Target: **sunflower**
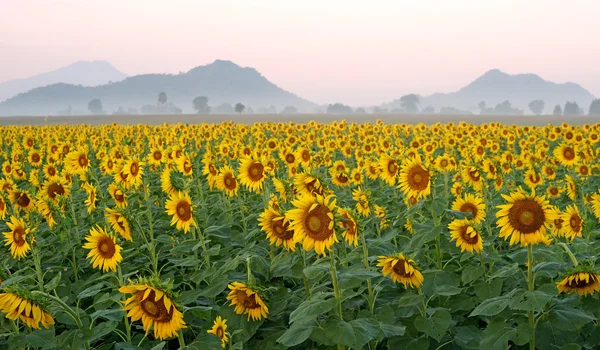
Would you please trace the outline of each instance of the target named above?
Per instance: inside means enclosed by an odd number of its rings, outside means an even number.
[[[465,183],[472,185],[474,190],[481,191],[483,187],[483,180],[479,171],[477,167],[473,166],[464,166],[462,169],[462,177]]]
[[[369,204],[368,196],[367,196],[366,192],[362,191],[361,187],[359,185],[358,189],[353,190],[352,195],[352,199],[356,201],[357,201],[356,206],[355,206],[358,213],[366,217],[370,215],[371,211]]]
[[[14,205],[17,210],[22,210],[25,212],[29,212],[35,209],[35,202],[26,191],[15,190],[10,193],[10,198]]]
[[[229,340],[228,337],[229,333],[225,331],[227,330],[226,319],[222,319],[221,316],[217,316],[214,322],[213,327],[209,330],[206,332],[217,336],[222,342],[222,348],[225,348],[226,344]]]
[[[260,214],[258,221],[261,228],[267,235],[272,245],[280,246],[283,245],[285,249],[295,251],[294,231],[290,226],[290,222],[285,216],[280,214],[277,210],[271,207],[267,207],[264,212]]]
[[[207,181],[211,190],[215,186],[217,178],[218,178],[218,171],[216,166],[214,162],[208,158],[206,154],[205,155],[202,161],[204,165],[203,167],[202,174],[206,176],[207,177]]]
[[[120,212],[114,209],[106,208],[105,211],[105,215],[112,228],[124,238],[125,240],[132,241],[131,229],[129,222],[125,216]]]
[[[566,188],[568,197],[573,201],[575,201],[577,197],[578,184],[577,186],[577,184],[570,175],[565,175]]]
[[[303,194],[312,195],[324,195],[325,191],[324,187],[319,179],[307,173],[301,173],[294,175],[293,181],[294,179],[294,187],[297,193],[301,195]]]
[[[197,226],[193,216],[193,211],[192,204],[189,193],[180,191],[170,196],[165,205],[167,214],[172,216],[171,226],[176,225],[177,230],[182,230],[186,233],[189,232],[191,225]]]
[[[272,177],[272,179],[275,189],[279,195],[283,200],[283,201],[287,201],[287,189],[285,183],[280,180],[274,177]]]
[[[560,293],[576,293],[582,296],[588,294],[592,295],[596,292],[600,292],[600,275],[590,271],[580,271],[571,273],[565,276],[561,281],[557,282],[557,288]]]
[[[398,173],[399,168],[397,160],[386,155],[382,155],[379,161],[379,171],[380,169],[379,175],[384,182],[391,186],[395,185],[396,181],[396,177]]]
[[[65,198],[69,196],[70,191],[68,187],[65,183],[64,180],[57,176],[53,176],[48,180],[44,182],[42,189],[43,196],[51,200],[55,203],[58,202],[59,198]]]
[[[23,219],[20,219],[14,216],[11,216],[10,221],[6,223],[10,231],[6,232],[2,232],[6,241],[5,246],[10,246],[10,250],[11,254],[15,259],[19,260],[24,257],[31,248],[27,240],[27,236],[31,231],[31,229],[27,228]]]
[[[154,333],[154,337],[160,340],[175,337],[180,329],[187,328],[183,318],[183,314],[177,307],[173,301],[172,297],[163,289],[143,283],[139,284],[132,284],[119,288],[119,291],[124,294],[134,294],[124,302],[124,310],[128,311],[127,315],[133,323],[141,319],[146,335],[153,327]]]
[[[51,315],[44,306],[32,298],[26,297],[15,291],[6,291],[0,294],[0,311],[6,313],[6,318],[13,320],[20,320],[31,328],[40,329],[40,325],[47,329],[49,326],[54,324],[54,320]]]
[[[147,160],[148,164],[155,166],[160,166],[161,163],[164,162],[164,154],[162,149],[156,148],[152,148],[150,152],[147,156]]]
[[[234,197],[237,193],[239,188],[237,179],[232,169],[228,166],[224,166],[220,172],[216,180],[215,184],[218,189],[226,192],[229,197]]]
[[[475,195],[471,194],[465,194],[462,198],[458,197],[453,203],[451,209],[455,211],[458,211],[466,213],[468,212],[472,214],[471,220],[475,223],[480,223],[485,220],[486,216],[485,205],[484,201],[479,197]]]
[[[85,173],[90,167],[90,161],[88,157],[87,150],[82,150],[78,151],[75,151],[68,153],[65,165],[72,173],[81,175]]]
[[[572,240],[576,237],[582,237],[583,220],[580,214],[578,207],[574,205],[569,205],[565,210],[560,216],[560,219],[562,219],[563,225],[562,224],[564,236]]]
[[[401,189],[405,196],[420,199],[425,197],[430,194],[431,174],[422,163],[419,156],[408,161],[402,166],[398,188]]]
[[[126,182],[131,185],[135,187],[139,186],[142,182],[143,172],[142,166],[146,163],[139,161],[136,157],[128,160],[123,164],[122,173],[126,175]]]
[[[553,153],[555,158],[564,166],[568,166],[576,164],[579,160],[577,149],[567,144],[563,143],[554,149]]]
[[[542,168],[542,174],[549,180],[554,180],[556,177],[556,171],[554,167],[550,165],[544,165]]]
[[[351,182],[351,178],[344,172],[338,172],[334,174],[332,174],[332,178],[331,181],[334,185],[338,186],[343,187],[349,186]]]
[[[342,218],[339,222],[339,226],[342,230],[342,235],[348,244],[348,245],[358,247],[358,224],[353,214],[347,209],[342,208],[338,208],[338,212]]]
[[[402,253],[398,253],[391,256],[379,256],[377,267],[382,267],[382,274],[387,277],[389,274],[395,284],[399,282],[403,284],[405,288],[409,285],[413,288],[420,288],[424,280],[423,276],[412,259],[406,259]]]
[[[0,191],[1,189],[4,193],[9,194],[13,191],[14,187],[14,183],[12,179],[9,176],[8,178],[4,178],[0,179]],[[9,174],[4,174],[7,175]]]
[[[82,187],[86,192],[88,196],[88,197],[85,201],[86,206],[88,211],[88,213],[90,213],[96,208],[97,194],[97,190],[95,186],[91,184],[86,182],[87,183],[84,183]]]
[[[380,228],[383,229],[389,226],[389,223],[386,217],[387,214],[385,209],[379,205],[375,204],[374,207],[374,212],[376,216],[380,219]]]
[[[547,242],[546,231],[550,226],[554,218],[551,211],[551,206],[544,196],[536,196],[534,191],[530,196],[522,191],[518,190],[508,195],[501,195],[509,204],[500,205],[496,207],[500,209],[496,214],[497,219],[497,224],[500,228],[499,238],[510,239],[510,245],[521,243],[524,246]]]
[[[303,248],[308,251],[314,248],[316,253],[322,255],[326,255],[325,249],[330,250],[334,243],[338,242],[337,236],[335,230],[335,225],[334,212],[336,201],[330,196],[324,197],[319,195],[315,196],[306,195],[302,195],[291,203],[296,207],[288,211],[285,216],[291,220],[291,226],[294,231],[294,242],[302,242]]]
[[[43,199],[40,199],[36,201],[38,210],[43,217],[45,218],[48,225],[51,229],[56,223],[56,219],[55,221],[54,216],[53,208],[50,203]]]
[[[118,207],[122,209],[126,208],[128,203],[127,200],[127,195],[120,187],[113,183],[109,185],[108,189],[111,196],[114,200],[117,206]]]
[[[449,231],[450,229],[451,241],[456,240],[456,246],[461,248],[461,252],[465,251],[480,253],[483,248],[483,244],[482,239],[480,234],[473,225],[471,221],[467,219],[455,219],[448,225]]]
[[[193,175],[193,164],[189,156],[187,155],[183,155],[175,161],[175,163],[179,172],[188,177]]]
[[[462,195],[463,191],[463,186],[460,182],[456,182],[452,185],[451,192],[455,197],[458,197]]]
[[[541,175],[536,171],[534,169],[530,169],[525,172],[524,177],[524,182],[529,188],[534,189],[543,183],[543,179]]]
[[[117,264],[122,261],[121,251],[122,249],[116,242],[116,238],[108,234],[104,229],[97,225],[95,228],[91,228],[89,232],[91,234],[86,237],[87,244],[86,242],[82,248],[90,250],[87,256],[91,261],[92,267],[100,269],[106,272],[110,270],[114,272],[116,271]]]
[[[4,220],[5,217],[7,212],[7,207],[6,202],[3,196],[1,194],[0,197],[0,219]]]
[[[263,187],[263,183],[267,177],[266,170],[266,165],[262,161],[253,159],[249,157],[247,157],[240,161],[239,171],[239,175],[240,183],[244,185],[247,189],[256,193],[260,193]]]
[[[546,192],[549,198],[555,198],[560,196],[562,192],[562,189],[556,186],[552,185],[551,185],[547,187]]]
[[[255,321],[260,320],[267,317],[269,311],[268,308],[258,293],[253,289],[240,282],[234,282],[228,285],[230,291],[227,297],[227,300],[231,301],[230,306],[235,306],[234,312],[239,315],[242,314],[246,314],[249,321],[251,317]]]

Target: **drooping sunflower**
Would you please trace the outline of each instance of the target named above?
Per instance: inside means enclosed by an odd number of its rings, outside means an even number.
[[[329,250],[338,240],[335,230],[335,222],[334,213],[336,202],[331,196],[324,197],[320,196],[301,195],[300,197],[292,202],[295,208],[290,210],[286,213],[286,217],[290,219],[292,228],[294,231],[294,242],[302,242],[303,248],[307,251],[314,249],[317,254],[326,256],[325,249]]]
[[[128,311],[127,316],[134,322],[142,320],[143,327],[147,334],[153,328],[154,337],[160,340],[171,338],[176,336],[180,329],[187,328],[182,313],[175,304],[169,292],[162,288],[151,286],[145,283],[132,284],[119,288],[119,291],[124,294],[134,294],[124,302],[124,310]]]
[[[575,201],[577,197],[578,186],[577,184],[570,175],[565,175],[565,179],[567,194],[569,198],[573,201]]]
[[[188,193],[180,191],[170,196],[165,205],[167,214],[172,216],[171,226],[176,225],[177,230],[182,230],[186,233],[190,231],[190,226],[192,225],[197,226],[193,216],[193,209],[191,199]]]
[[[561,281],[557,282],[557,288],[560,293],[576,293],[581,296],[588,294],[592,295],[597,292],[600,292],[600,275],[596,273],[582,269],[579,271],[575,271],[565,276]]]
[[[382,155],[379,161],[379,175],[384,182],[391,186],[395,185],[396,181],[396,176],[397,178],[399,168],[397,160],[393,158],[386,155]]]
[[[6,223],[10,231],[3,233],[5,240],[5,246],[10,246],[10,250],[11,254],[15,259],[19,260],[26,256],[27,252],[32,249],[27,241],[27,236],[31,231],[31,229],[26,227],[24,220],[22,218],[20,219],[14,216],[11,216],[10,221]]]
[[[229,197],[234,197],[237,193],[239,188],[237,179],[232,169],[228,166],[224,166],[220,172],[216,180],[215,184],[218,189],[225,192]]]
[[[338,212],[341,216],[341,220],[339,221],[339,225],[342,230],[342,235],[346,242],[351,246],[358,247],[358,224],[356,220],[354,215],[347,209],[342,208],[338,208]]]
[[[285,216],[280,214],[277,210],[269,206],[259,217],[259,225],[266,234],[269,239],[271,244],[278,246],[283,245],[285,249],[295,251],[296,242],[294,240],[294,231],[290,226],[290,221]]]
[[[371,211],[369,204],[369,200],[367,195],[366,192],[362,191],[361,187],[359,185],[358,189],[352,191],[352,199],[356,201],[357,201],[356,206],[357,213],[366,217],[370,215]]]
[[[423,198],[430,194],[431,174],[421,161],[419,157],[416,157],[403,164],[399,177],[400,178],[398,188],[401,189],[405,196],[410,197],[414,197],[417,199]]]
[[[485,220],[486,216],[486,207],[484,201],[479,197],[475,195],[471,194],[466,194],[462,197],[458,197],[453,203],[451,209],[456,211],[467,212],[472,214],[471,220],[475,223],[480,223]]]
[[[263,187],[263,183],[267,177],[266,166],[261,160],[257,160],[249,157],[245,157],[240,163],[239,170],[239,177],[240,181],[247,189],[256,193],[260,193]]]
[[[386,218],[387,214],[385,209],[379,205],[375,204],[374,207],[374,212],[376,216],[380,219],[380,228],[383,229],[389,226],[389,222]]]
[[[218,178],[218,171],[216,166],[214,162],[205,154],[202,161],[204,165],[201,173],[207,177],[207,181],[211,190],[215,186],[217,178]]]
[[[54,320],[51,315],[44,306],[32,298],[24,295],[16,290],[12,291],[7,290],[0,294],[0,311],[6,313],[6,318],[13,320],[20,320],[31,328],[40,329],[40,325],[47,329],[49,326],[54,324]]]
[[[222,348],[225,348],[226,344],[229,340],[228,337],[229,333],[225,331],[227,330],[227,328],[226,319],[222,319],[221,316],[217,316],[214,322],[213,327],[209,330],[207,330],[207,334],[208,333],[218,336],[222,343]]]
[[[106,272],[110,270],[115,272],[117,266],[122,260],[121,252],[122,248],[117,243],[115,237],[108,234],[104,229],[99,226],[90,229],[89,234],[86,238],[87,243],[83,244],[83,248],[90,250],[87,256],[91,263],[93,268],[97,268]]]
[[[387,277],[389,274],[395,284],[399,282],[403,284],[405,288],[410,285],[413,288],[420,288],[424,280],[423,276],[412,259],[407,259],[401,252],[390,256],[379,256],[377,267],[382,267],[382,274]]]
[[[131,228],[128,220],[120,211],[108,208],[105,208],[105,215],[113,230],[120,234],[125,240],[132,241]]]
[[[509,204],[500,205],[496,207],[500,209],[496,214],[497,219],[497,224],[500,228],[499,238],[509,239],[511,245],[520,243],[524,246],[531,244],[545,243],[548,239],[546,232],[550,227],[554,218],[551,211],[551,206],[544,196],[536,196],[534,191],[530,196],[522,191],[518,190],[508,195],[501,195]]]
[[[243,314],[247,315],[248,319],[252,318],[253,322],[267,317],[269,311],[268,308],[259,294],[252,288],[241,282],[234,282],[228,285],[230,291],[227,297],[227,300],[231,301],[230,306],[235,306],[234,312],[239,315]]]
[[[561,215],[560,218],[563,222],[562,227],[562,231],[564,234],[564,236],[572,240],[576,237],[582,237],[583,220],[580,214],[578,207],[575,205],[569,205]]]
[[[10,192],[10,198],[13,203],[14,207],[18,210],[22,210],[25,212],[30,212],[35,209],[35,202],[28,192],[24,191],[17,190]]]
[[[49,200],[42,199],[38,199],[36,202],[39,213],[45,218],[48,225],[51,229],[56,223],[56,221],[54,218],[54,211],[52,205],[47,201]]]
[[[555,158],[564,166],[570,166],[575,164],[579,161],[578,150],[570,145],[565,143],[563,143],[555,148],[553,153]]]
[[[109,193],[114,200],[117,206],[118,207],[122,209],[126,208],[128,203],[127,200],[127,195],[120,187],[113,183],[108,186]]]
[[[82,187],[86,192],[88,196],[85,202],[88,212],[89,213],[90,213],[96,208],[97,196],[97,190],[95,186],[91,184],[86,182],[87,183],[84,183]]]
[[[461,248],[461,252],[465,251],[480,253],[483,248],[483,242],[480,234],[473,225],[471,221],[467,219],[457,219],[449,223],[448,227],[450,231],[451,241],[456,241],[456,246]]]

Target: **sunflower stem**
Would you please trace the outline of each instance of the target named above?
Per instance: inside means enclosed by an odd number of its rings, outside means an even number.
[[[181,329],[178,333],[178,337],[179,345],[180,349],[185,347],[185,342],[183,336],[183,332]]]
[[[483,262],[482,252],[480,252],[479,255],[480,262],[483,269],[484,274],[483,272],[484,281],[487,282],[487,274],[484,261]]]
[[[369,262],[368,258],[369,256],[368,249],[364,232],[360,233],[361,238],[361,242],[363,253],[363,258],[365,269],[369,270]],[[372,315],[374,312],[374,296],[371,281],[370,277],[369,279],[368,277],[367,282],[369,301],[369,308]]]
[[[131,344],[131,325],[130,325],[127,313],[129,313],[125,310],[123,310],[124,314],[124,322],[126,331],[127,339],[127,343]],[[126,285],[125,284],[125,282],[123,278],[122,273],[121,267],[119,264],[117,267],[118,278],[120,286]],[[126,299],[124,295],[122,295],[122,301],[125,301]]]
[[[37,277],[39,290],[44,293],[44,285],[43,272],[41,266],[41,259],[39,255],[39,253],[37,249],[37,244],[32,244],[32,254],[34,259],[34,263]]]
[[[246,233],[247,231],[247,225],[246,218],[244,214],[243,205],[240,197],[242,196],[239,193],[236,195],[239,207],[240,213],[242,217],[243,232]]]
[[[341,291],[340,293],[337,277],[336,265],[335,260],[334,252],[332,249],[330,256],[330,270],[335,296],[338,301],[337,310],[339,316],[343,321],[342,310],[342,302]]]
[[[147,208],[147,217],[149,229],[150,243],[149,249],[150,251],[154,276],[158,278],[159,274],[158,273],[158,260],[156,254],[156,247],[154,239],[153,228],[153,219],[151,210],[152,208],[152,201],[149,195],[149,185],[144,184],[144,194],[146,202]]]
[[[569,248],[564,242],[560,242],[559,245],[562,246],[568,255],[572,262],[574,267],[576,267],[578,266],[578,262],[576,258]]]
[[[533,251],[532,244],[528,244],[527,248],[528,250],[528,276],[527,274],[528,280],[528,290],[533,292],[534,288],[533,267],[534,262],[533,259]],[[532,329],[532,334],[530,340],[530,350],[535,350],[535,329],[534,314],[532,310],[528,312],[529,323]]]
[[[307,296],[307,298],[310,298],[311,296],[310,287],[308,279],[305,274],[303,274],[304,284]],[[303,263],[303,267],[306,268],[306,251],[303,249],[301,249],[301,255]]]
[[[246,257],[247,274],[248,284],[252,286],[256,285],[254,276],[252,275],[250,261],[251,261],[251,257],[248,257],[247,259]]]

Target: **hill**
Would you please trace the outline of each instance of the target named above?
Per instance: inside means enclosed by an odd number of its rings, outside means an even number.
[[[421,108],[431,105],[437,110],[444,106],[448,106],[467,111],[478,112],[478,102],[485,101],[488,107],[492,107],[506,100],[510,101],[513,107],[529,112],[528,105],[532,100],[540,99],[545,101],[545,113],[550,114],[557,103],[564,107],[565,101],[576,101],[581,108],[587,109],[594,97],[591,93],[576,83],[556,83],[545,80],[535,74],[523,74],[511,75],[496,69],[487,72],[466,86],[455,92],[449,93],[439,93],[428,96],[422,98],[420,104]],[[383,106],[386,108],[400,108],[399,99]]]
[[[28,78],[5,81],[0,83],[0,101],[3,101],[20,93],[26,92],[36,88],[59,83],[63,83],[87,86],[95,86],[125,79],[127,75],[119,71],[107,61],[78,61],[68,66],[57,69],[53,71],[33,76]]]
[[[157,97],[160,92],[165,92],[169,101],[182,108],[184,113],[193,113],[192,100],[198,96],[207,96],[212,107],[225,103],[233,104],[240,102],[248,106],[274,106],[279,110],[288,105],[297,107],[301,111],[312,111],[316,105],[280,88],[268,80],[253,68],[243,68],[230,61],[217,60],[210,64],[194,68],[185,73],[175,75],[169,74],[146,74],[129,77],[121,81],[94,87],[90,87],[68,84],[55,84],[39,88],[18,95],[0,103],[0,115],[43,115],[54,114],[70,106],[74,112],[87,113],[87,103],[96,97],[101,100],[105,111],[114,111],[120,106],[126,109],[130,107],[138,109],[143,105],[157,104]]]

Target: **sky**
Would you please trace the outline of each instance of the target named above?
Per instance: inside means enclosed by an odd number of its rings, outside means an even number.
[[[221,59],[230,60],[242,66],[253,67],[278,86],[317,103],[341,102],[353,105],[373,105],[392,100],[408,93],[427,95],[436,92],[452,92],[464,86],[490,69],[500,69],[510,74],[535,73],[549,81],[578,83],[596,96],[600,96],[600,27],[599,22],[600,0],[452,0],[374,1],[330,0],[216,0],[212,1],[194,0],[0,0],[0,81],[26,77],[56,69],[79,60],[107,60],[124,73],[131,75],[146,73],[177,73]]]

